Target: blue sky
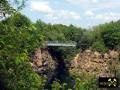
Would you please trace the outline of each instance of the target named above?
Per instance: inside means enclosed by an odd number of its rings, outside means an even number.
[[[47,23],[58,24],[60,24],[58,23],[68,25],[72,24],[76,26],[85,27],[83,28],[88,28],[88,27],[100,24],[107,22],[119,20],[120,18],[120,0],[29,0],[26,2],[26,6],[22,11],[22,13],[29,17],[33,22],[34,22],[39,19]]]

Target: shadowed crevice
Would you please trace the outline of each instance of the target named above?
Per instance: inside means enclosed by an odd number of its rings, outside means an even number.
[[[50,51],[51,55],[57,64],[56,69],[55,68],[54,73],[51,78],[49,78],[45,85],[45,89],[50,90],[52,89],[52,86],[51,86],[53,82],[53,81],[58,80],[60,81],[60,84],[66,83],[67,84],[66,89],[71,88],[73,88],[74,84],[74,81],[72,77],[70,76],[68,68],[66,65],[67,63],[68,62],[63,60],[65,59],[61,58],[61,56],[60,52],[57,52],[55,51],[51,48],[49,48],[49,53]]]

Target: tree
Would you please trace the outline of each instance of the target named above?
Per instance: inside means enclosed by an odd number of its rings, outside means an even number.
[[[94,32],[90,31],[84,31],[82,36],[78,43],[78,47],[82,48],[83,49],[89,48],[95,40],[95,36]]]
[[[106,46],[110,49],[114,49],[119,50],[120,46],[119,48],[120,44],[119,41],[120,43],[120,20],[119,20],[115,22],[113,22],[113,21],[109,23],[102,24],[95,27],[93,29],[95,33],[95,38],[96,40],[94,41],[103,40],[105,44],[105,46]]]
[[[10,1],[6,0],[1,0],[0,3],[0,16],[1,14],[0,18],[3,18],[9,15],[11,15],[15,12],[17,11],[15,10],[19,10],[22,9],[25,5],[25,0],[12,0],[15,2],[12,2],[16,5],[14,7],[15,7],[17,8],[13,8],[13,7],[11,4],[11,0]]]
[[[0,78],[1,88],[2,90],[6,89],[15,90],[32,90],[30,89],[38,90],[39,88],[42,89],[44,84],[44,78],[40,76],[32,70],[32,68],[29,63],[30,58],[29,55],[34,49],[41,46],[42,48],[43,37],[36,29],[29,19],[25,16],[20,14],[21,13],[17,13],[4,20],[0,21]],[[25,20],[23,23],[23,19]],[[10,22],[12,23],[9,23]]]
[[[93,43],[91,47],[92,47],[93,50],[104,53],[107,52],[107,47],[106,49],[105,45],[103,41],[97,41]]]
[[[102,34],[105,44],[105,45],[111,49],[115,49],[120,48],[119,45],[120,47],[120,29],[116,30],[107,30],[104,32]]]

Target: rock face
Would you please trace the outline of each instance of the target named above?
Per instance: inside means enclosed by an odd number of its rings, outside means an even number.
[[[71,62],[70,72],[74,72],[78,73],[85,72],[92,73],[102,77],[113,76],[110,72],[109,68],[107,64],[110,60],[117,58],[119,55],[119,53],[115,51],[109,51],[108,53],[102,54],[98,52],[94,51],[96,52],[94,52],[90,50],[85,50],[84,52],[77,54],[75,58]]]
[[[50,78],[52,75],[55,69],[56,65],[55,61],[53,59],[48,51],[47,47],[46,49],[42,49],[38,48],[34,51],[36,52],[32,55],[31,60],[32,58],[32,62],[30,63],[33,68],[33,70],[42,75],[48,78]]]
[[[38,67],[42,66],[42,58],[41,49],[39,47],[37,50],[36,48],[35,54],[33,58],[33,63]]]
[[[119,53],[113,50],[111,51],[110,49],[109,54],[111,58],[115,58],[119,56]]]
[[[80,53],[79,53],[73,58],[75,59],[70,61],[71,65],[69,69],[70,72],[80,73],[81,72],[86,72],[96,74],[96,75],[104,77],[109,76],[113,76],[113,73],[112,75],[108,66],[108,62],[113,59],[117,58],[119,55],[119,53],[113,50],[111,50],[107,53],[105,53],[103,54],[96,51],[94,52],[90,50],[85,50],[84,52]],[[42,75],[48,78],[52,77],[54,75],[57,65],[57,64],[53,59],[47,48],[45,49],[43,49],[37,48],[34,53],[34,54],[31,55],[31,60],[32,60],[30,64],[33,68],[33,70]]]

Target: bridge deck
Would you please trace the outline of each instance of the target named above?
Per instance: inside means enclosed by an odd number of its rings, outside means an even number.
[[[66,44],[56,43],[58,44],[52,43],[48,43],[47,46],[71,46],[75,47],[77,45],[75,44]]]
[[[75,47],[76,46],[76,42],[65,43],[61,42],[46,42],[46,46],[64,46],[68,47],[71,46]]]

